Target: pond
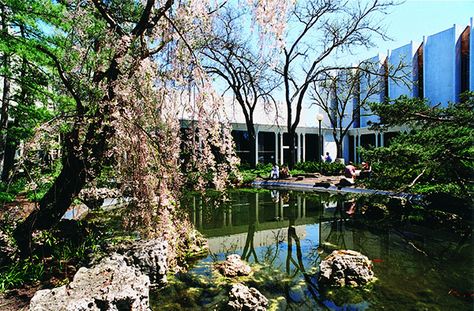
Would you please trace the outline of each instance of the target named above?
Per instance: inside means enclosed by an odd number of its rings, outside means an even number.
[[[339,194],[294,192],[271,190],[237,190],[224,193],[213,192],[205,196],[190,196],[182,203],[197,229],[208,239],[210,252],[207,257],[196,262],[187,273],[178,274],[170,280],[170,285],[152,296],[152,308],[158,310],[219,310],[226,298],[227,281],[212,270],[212,263],[226,259],[226,255],[236,253],[253,265],[255,272],[251,278],[240,280],[249,286],[257,288],[269,299],[273,308],[279,310],[473,310],[474,276],[472,235],[462,237],[453,230],[442,226],[422,226],[410,220],[416,217],[402,213],[389,221],[377,219],[369,219],[360,198]],[[324,289],[319,287],[317,276],[319,262],[336,249],[349,249],[361,252],[372,260],[377,281],[367,289]]]

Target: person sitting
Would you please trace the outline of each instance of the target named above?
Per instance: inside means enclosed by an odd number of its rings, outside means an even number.
[[[280,174],[281,178],[289,178],[290,176],[289,172],[288,167],[284,166],[281,169]]]
[[[372,170],[371,166],[369,162],[362,162],[362,169],[359,174],[360,178],[370,178],[370,177]]]
[[[332,161],[332,159],[329,153],[330,152],[326,152],[326,156],[324,157],[324,161],[327,163],[331,163]]]
[[[273,179],[279,179],[279,168],[277,164],[275,163],[274,163],[270,174],[270,178]]]
[[[354,179],[356,178],[356,167],[354,166],[352,161],[349,161],[348,165],[346,165],[344,175],[344,177]]]

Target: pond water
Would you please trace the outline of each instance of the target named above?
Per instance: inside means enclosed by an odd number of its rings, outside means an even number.
[[[183,203],[197,229],[208,239],[210,251],[208,256],[196,262],[187,273],[178,274],[170,282],[169,286],[161,290],[152,297],[152,308],[156,310],[220,310],[227,294],[229,281],[219,276],[211,267],[214,262],[224,260],[227,254],[237,253],[253,265],[256,270],[251,278],[242,278],[242,282],[261,291],[270,301],[272,309],[280,310],[473,310],[474,284],[473,249],[472,234],[464,238],[449,228],[416,225],[409,219],[417,219],[402,213],[391,221],[368,219],[360,199],[339,194],[294,192],[271,190],[237,190],[225,193],[212,193],[206,196],[190,196]],[[319,262],[335,249],[351,249],[363,253],[373,261],[376,280],[368,289],[324,289],[319,287],[317,276]]]

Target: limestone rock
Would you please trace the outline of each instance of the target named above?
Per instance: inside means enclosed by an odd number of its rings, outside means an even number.
[[[255,288],[250,288],[242,284],[238,283],[233,285],[230,291],[230,296],[228,304],[231,310],[254,311],[265,311],[268,304],[268,299]]]
[[[319,282],[333,286],[344,286],[348,285],[353,286],[362,286],[373,280],[374,276],[372,269],[372,262],[365,256],[358,252],[350,250],[335,250],[324,260],[320,264]]]
[[[68,285],[53,289],[41,290],[35,294],[30,303],[30,311],[70,311],[74,310],[81,311],[103,310],[112,311],[126,310],[141,311],[149,311],[149,288],[150,282],[148,276],[144,275],[135,268],[127,265],[124,257],[117,255],[112,258],[107,258],[97,265],[89,269],[84,267],[79,269],[72,282]]]
[[[221,274],[227,277],[245,276],[251,274],[251,268],[246,262],[242,261],[240,255],[236,254],[231,255],[227,256],[226,261],[216,264],[215,267]]]
[[[136,268],[149,277],[152,286],[160,286],[167,283],[167,279],[166,275],[168,270],[168,265],[167,261],[168,255],[168,244],[165,240],[158,238],[149,240],[134,242],[130,247],[125,249],[126,250],[119,251],[124,257],[127,264]]]

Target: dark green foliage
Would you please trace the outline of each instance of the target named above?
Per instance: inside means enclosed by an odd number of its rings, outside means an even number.
[[[30,260],[30,259],[19,261],[12,265],[4,267],[0,269],[0,292],[16,287],[38,280],[42,278],[44,274],[44,264],[36,259],[39,258],[35,258]]]
[[[269,178],[273,165],[269,163],[268,164],[258,163],[254,169],[250,168],[246,165],[242,165],[239,169],[242,176],[243,182],[243,184],[248,184],[252,182],[258,177],[265,178]]]
[[[15,197],[13,194],[6,192],[1,191],[0,194],[0,203],[9,203],[14,201]]]
[[[438,193],[447,193],[459,197],[469,197],[473,190],[472,178],[474,174],[474,101],[472,93],[464,94],[461,103],[450,103],[446,109],[438,106],[432,107],[420,99],[409,99],[404,97],[385,103],[371,104],[371,110],[380,116],[384,124],[375,124],[373,128],[383,129],[385,127],[405,125],[412,130],[395,138],[388,147],[361,150],[363,158],[371,162],[373,169],[372,178],[367,182],[370,187],[380,189],[397,189],[425,194]]]
[[[44,281],[54,278],[63,282],[68,282],[68,278],[71,278],[76,268],[80,266],[87,265],[90,260],[90,255],[94,253],[97,255],[107,240],[108,234],[103,232],[103,229],[88,227],[84,223],[73,221],[63,221],[56,229],[40,231],[35,237],[33,241],[38,246],[37,251],[33,256],[27,259],[20,260],[6,266],[0,267],[0,292],[23,285],[33,283],[39,281]]]
[[[0,203],[6,203],[13,202],[18,194],[23,191],[25,190],[26,186],[27,183],[25,178],[21,178],[9,183],[0,182]]]

